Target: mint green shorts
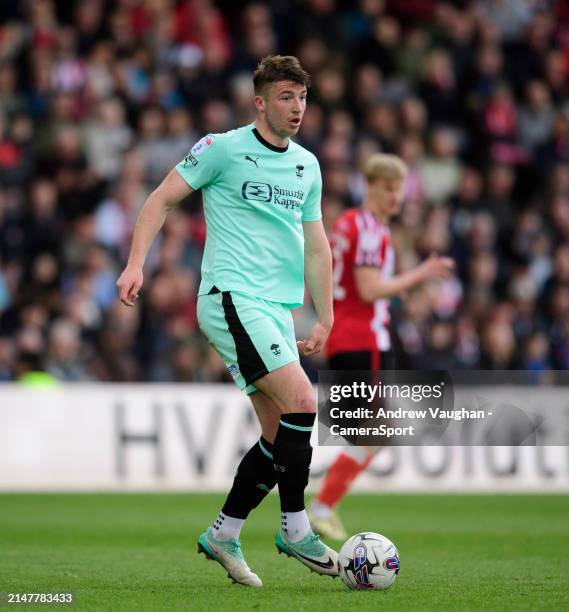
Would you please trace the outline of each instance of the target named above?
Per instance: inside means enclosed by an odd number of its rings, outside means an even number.
[[[214,290],[210,294],[198,296],[197,313],[199,325],[208,341],[222,358],[229,372],[238,386],[248,394],[255,392],[254,381],[271,372],[291,362],[299,360],[291,310],[282,304],[236,292],[218,292]]]

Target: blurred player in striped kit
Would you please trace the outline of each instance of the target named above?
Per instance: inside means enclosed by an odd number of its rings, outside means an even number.
[[[401,211],[407,168],[398,156],[387,154],[375,154],[367,161],[364,172],[367,186],[367,192],[362,207],[348,210],[335,223],[331,241],[334,261],[333,278],[334,315],[335,321],[327,346],[329,370],[382,370],[395,368],[390,336],[389,300],[429,280],[446,277],[455,267],[451,259],[434,255],[412,270],[395,276],[395,255],[388,223]],[[381,447],[350,446],[342,450],[328,471],[323,484],[310,509],[310,519],[314,531],[326,537],[343,540],[347,535],[335,508],[356,478],[370,463]]]

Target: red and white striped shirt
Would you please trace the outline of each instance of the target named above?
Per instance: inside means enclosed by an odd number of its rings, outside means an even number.
[[[377,272],[384,280],[393,276],[395,264],[395,255],[391,240],[389,228],[378,220],[370,211],[364,208],[347,210],[334,224],[331,245],[334,262],[333,275],[334,325],[327,344],[328,357],[344,352],[367,351],[379,350],[386,351],[391,348],[389,332],[389,299],[381,299],[371,303],[364,302],[358,294],[353,271],[355,267],[364,266],[377,268]]]

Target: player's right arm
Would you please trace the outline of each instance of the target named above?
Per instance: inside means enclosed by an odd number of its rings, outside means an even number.
[[[117,285],[121,302],[128,306],[133,306],[143,283],[143,267],[147,254],[154,239],[161,228],[169,211],[192,192],[191,188],[174,167],[158,187],[150,194],[141,210],[135,225],[133,239],[127,265],[118,280]]]
[[[372,303],[376,300],[395,297],[429,280],[440,278],[446,278],[454,269],[454,262],[451,258],[432,255],[416,268],[388,279],[383,279],[379,273],[377,267],[358,266],[353,269],[356,289],[360,298],[367,303]]]

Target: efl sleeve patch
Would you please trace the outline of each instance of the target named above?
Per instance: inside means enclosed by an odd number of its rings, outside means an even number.
[[[219,179],[227,166],[225,158],[225,149],[221,140],[218,140],[216,148],[212,146],[216,139],[211,135],[206,135],[194,144],[190,151],[185,157],[176,167],[178,171],[191,188],[195,190],[205,186]]]
[[[191,149],[191,154],[195,157],[199,156],[208,148],[213,144],[213,139],[209,136],[205,136],[198,141]]]

